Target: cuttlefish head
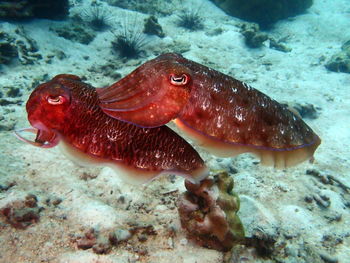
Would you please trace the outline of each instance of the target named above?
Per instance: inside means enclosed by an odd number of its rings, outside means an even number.
[[[124,121],[129,122],[142,127],[156,127],[161,126],[178,117],[181,113],[185,106],[189,101],[193,81],[192,78],[193,72],[182,63],[178,61],[180,55],[174,54],[165,54],[145,63],[125,77],[119,81],[108,87],[97,89],[101,109],[108,115],[114,118]]]
[[[26,128],[15,131],[16,137],[25,142],[38,147],[49,148],[56,146],[60,139],[59,132],[64,126],[67,115],[71,102],[70,90],[59,82],[63,75],[59,75],[50,81],[40,85],[33,91],[28,100],[26,106],[26,110],[28,115],[28,119],[32,127],[30,128]],[[21,135],[24,132],[30,132],[35,134],[36,136],[34,140],[27,139]]]

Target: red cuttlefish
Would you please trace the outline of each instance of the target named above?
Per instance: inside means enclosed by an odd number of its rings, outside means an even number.
[[[60,143],[63,147],[64,151],[80,164],[105,165],[117,169],[118,173],[134,181],[141,182],[149,181],[160,174],[178,174],[196,183],[208,175],[208,170],[204,162],[194,148],[176,133],[166,126],[155,128],[142,128],[113,118],[103,112],[99,105],[99,99],[95,88],[82,82],[80,78],[74,75],[61,74],[55,77],[50,81],[40,85],[32,92],[26,105],[29,121],[33,128],[23,129],[15,133],[19,139],[35,146],[46,148],[53,147]],[[32,141],[21,136],[20,132],[31,132],[36,134],[36,139]]]
[[[97,89],[101,107],[105,113],[114,118],[144,127],[159,127],[173,120],[179,127],[201,146],[217,156],[227,157],[246,152],[250,152],[260,157],[261,163],[281,168],[291,166],[312,158],[315,151],[322,141],[303,120],[287,108],[264,94],[244,83],[231,77],[173,53],[160,55],[160,56],[145,63],[125,77],[109,87]]]

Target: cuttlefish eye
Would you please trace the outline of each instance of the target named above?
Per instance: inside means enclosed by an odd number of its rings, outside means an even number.
[[[59,95],[57,96],[48,96],[47,98],[47,102],[52,105],[60,105],[66,102],[68,100],[63,96]]]
[[[183,74],[179,75],[171,74],[170,77],[170,82],[172,85],[179,86],[183,86],[189,83],[190,78],[187,74]]]

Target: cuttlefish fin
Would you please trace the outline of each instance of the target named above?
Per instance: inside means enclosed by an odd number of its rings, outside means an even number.
[[[306,145],[293,149],[278,149],[258,147],[236,143],[230,143],[218,140],[217,138],[213,138],[195,130],[180,119],[173,120],[178,128],[186,134],[191,139],[197,143],[201,147],[213,155],[220,157],[232,157],[244,153],[251,153],[260,158],[261,165],[272,166],[279,169],[282,169],[293,166],[307,160],[312,160],[315,151],[321,142],[319,138],[316,136],[313,144]]]
[[[108,115],[113,118],[129,123],[131,123],[137,126],[145,128],[150,128],[159,127],[164,125],[171,121],[172,119],[176,118],[177,114],[176,112],[165,112],[161,109],[155,104],[151,103],[143,108],[137,110],[129,111],[119,111],[111,110],[110,108],[102,107],[102,110]]]
[[[99,97],[100,104],[99,105],[106,114],[116,119],[134,124],[143,127],[157,127],[163,125],[168,122],[174,117],[174,113],[164,112],[164,108],[159,106],[161,100],[164,95],[164,89],[156,93],[154,91],[147,91],[141,88],[137,88],[131,83],[129,79],[123,79],[109,87],[101,88],[96,89]]]
[[[168,175],[172,174],[181,176],[189,180],[193,183],[197,183],[209,175],[209,170],[205,165],[203,166],[188,172],[184,172],[173,170],[153,170],[155,171],[149,170],[141,169],[126,165],[121,162],[108,160],[90,155],[79,150],[65,141],[61,141],[59,145],[61,150],[64,154],[68,158],[76,164],[85,167],[108,167],[112,169],[115,173],[125,181],[131,184],[137,185],[146,183],[151,181],[162,175]]]
[[[157,101],[164,95],[162,91],[157,92],[153,89],[149,90],[142,89],[134,84],[128,79],[123,79],[119,81],[108,87],[101,88],[97,88],[96,90],[99,97],[100,104],[99,104],[102,109],[107,110],[113,112],[128,112],[135,111],[139,109],[143,108],[153,102]]]
[[[177,117],[187,102],[189,96],[186,92],[179,90],[175,92],[171,91],[172,90],[160,89],[155,95],[153,92],[145,91],[141,89],[135,89],[131,88],[126,85],[119,84],[118,86],[112,85],[111,87],[101,88],[97,89],[100,102],[99,107],[108,115],[116,119],[134,124],[141,127],[145,127],[149,128],[158,127],[166,124]]]

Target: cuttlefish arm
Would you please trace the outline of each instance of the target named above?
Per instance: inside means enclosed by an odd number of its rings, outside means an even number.
[[[36,128],[24,128],[17,130],[14,131],[14,135],[20,140],[33,146],[43,148],[51,148],[57,145],[59,141],[57,134],[56,134],[52,132],[45,132]],[[22,134],[25,133],[31,133],[36,135],[36,136],[35,140],[31,140],[27,138],[25,138]]]
[[[250,152],[260,157],[262,163],[282,168],[294,165],[311,158],[319,145],[321,140],[301,118],[276,101],[246,84],[229,76],[185,58],[177,54],[164,54],[142,65],[127,77],[129,84],[128,88],[133,90],[131,100],[143,101],[137,94],[141,89],[144,93],[151,88],[154,95],[150,95],[139,108],[135,107],[129,109],[125,107],[121,108],[109,102],[114,99],[115,94],[102,91],[99,95],[100,105],[104,112],[115,118],[145,127],[153,127],[163,125],[174,119],[178,127],[208,151],[218,156],[227,157],[246,152]],[[114,86],[119,86],[118,82],[105,90],[111,92]],[[156,88],[159,93],[155,92]]]

